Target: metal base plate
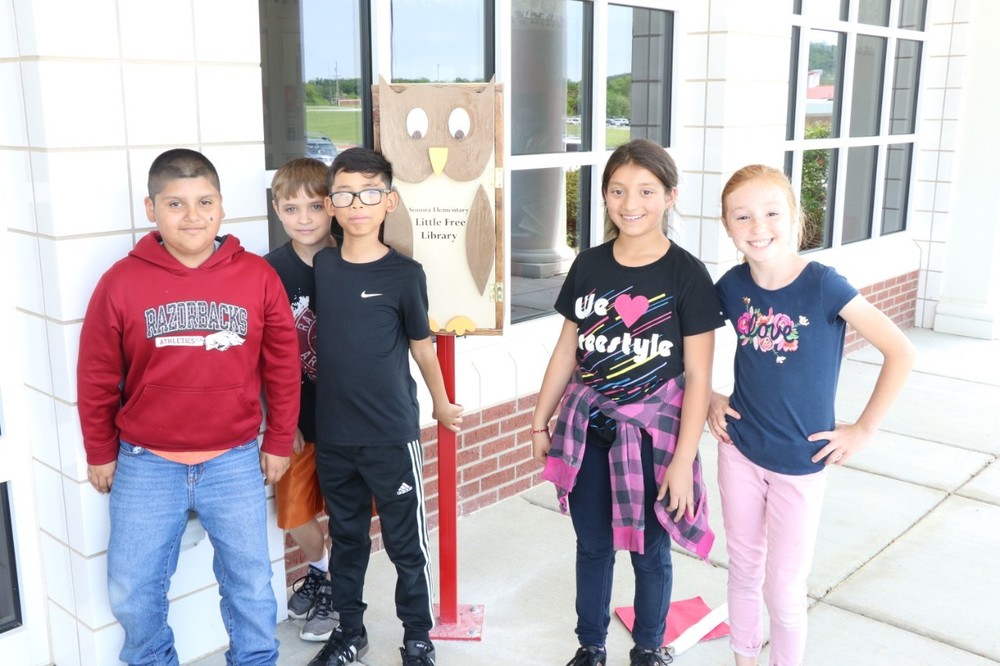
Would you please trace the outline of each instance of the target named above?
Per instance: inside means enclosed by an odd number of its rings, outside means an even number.
[[[440,615],[440,604],[434,604],[435,626],[431,629],[430,636],[432,640],[481,640],[483,627],[485,609],[483,605],[459,605],[457,621],[453,624],[442,622]]]

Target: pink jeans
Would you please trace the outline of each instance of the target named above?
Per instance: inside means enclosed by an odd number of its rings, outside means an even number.
[[[718,476],[729,560],[728,601],[731,647],[737,654],[754,657],[760,652],[763,641],[761,614],[761,592],[770,617],[771,666],[799,666],[803,660],[807,630],[807,578],[810,571],[826,482],[826,471],[804,475],[789,475],[772,472],[756,465],[743,456],[734,445],[719,443]]]

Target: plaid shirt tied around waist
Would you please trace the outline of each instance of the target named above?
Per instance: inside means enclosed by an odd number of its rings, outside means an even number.
[[[611,465],[612,517],[614,549],[644,553],[644,487],[641,462],[642,431],[648,432],[652,440],[654,475],[660,484],[676,449],[683,395],[683,375],[673,378],[642,400],[620,405],[603,394],[585,385],[576,374],[566,389],[542,478],[555,483],[561,511],[569,511],[567,496],[574,487],[586,447],[586,436],[591,408],[596,407],[607,417],[617,422],[617,436],[608,453]],[[655,514],[661,525],[680,546],[705,560],[715,539],[708,522],[707,494],[700,459],[697,455],[693,464],[693,491],[695,507],[692,519],[685,513],[680,521],[674,521],[668,512],[669,494],[655,505]]]

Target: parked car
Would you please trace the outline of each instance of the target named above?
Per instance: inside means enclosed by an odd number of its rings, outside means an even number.
[[[330,138],[325,136],[309,134],[306,140],[306,157],[318,159],[328,166],[332,165],[333,161],[337,154],[337,148]]]

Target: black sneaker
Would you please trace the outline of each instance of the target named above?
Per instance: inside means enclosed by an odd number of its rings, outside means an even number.
[[[574,657],[566,666],[604,666],[606,663],[606,651],[604,647],[592,646],[581,646]]]
[[[667,652],[665,648],[660,648],[656,650],[646,649],[636,646],[631,649],[629,654],[630,660],[630,666],[664,666],[672,663],[672,656]]]
[[[343,666],[356,661],[367,652],[369,646],[366,629],[345,631],[342,627],[338,627],[333,630],[329,639],[317,655],[309,662],[307,666]]]
[[[435,666],[435,650],[433,646],[429,641],[415,640],[406,640],[400,650],[403,666]]]
[[[292,586],[293,592],[288,601],[288,616],[294,619],[304,619],[314,604],[318,593],[322,584],[327,581],[327,574],[313,566],[309,565],[307,574],[294,582]]]

